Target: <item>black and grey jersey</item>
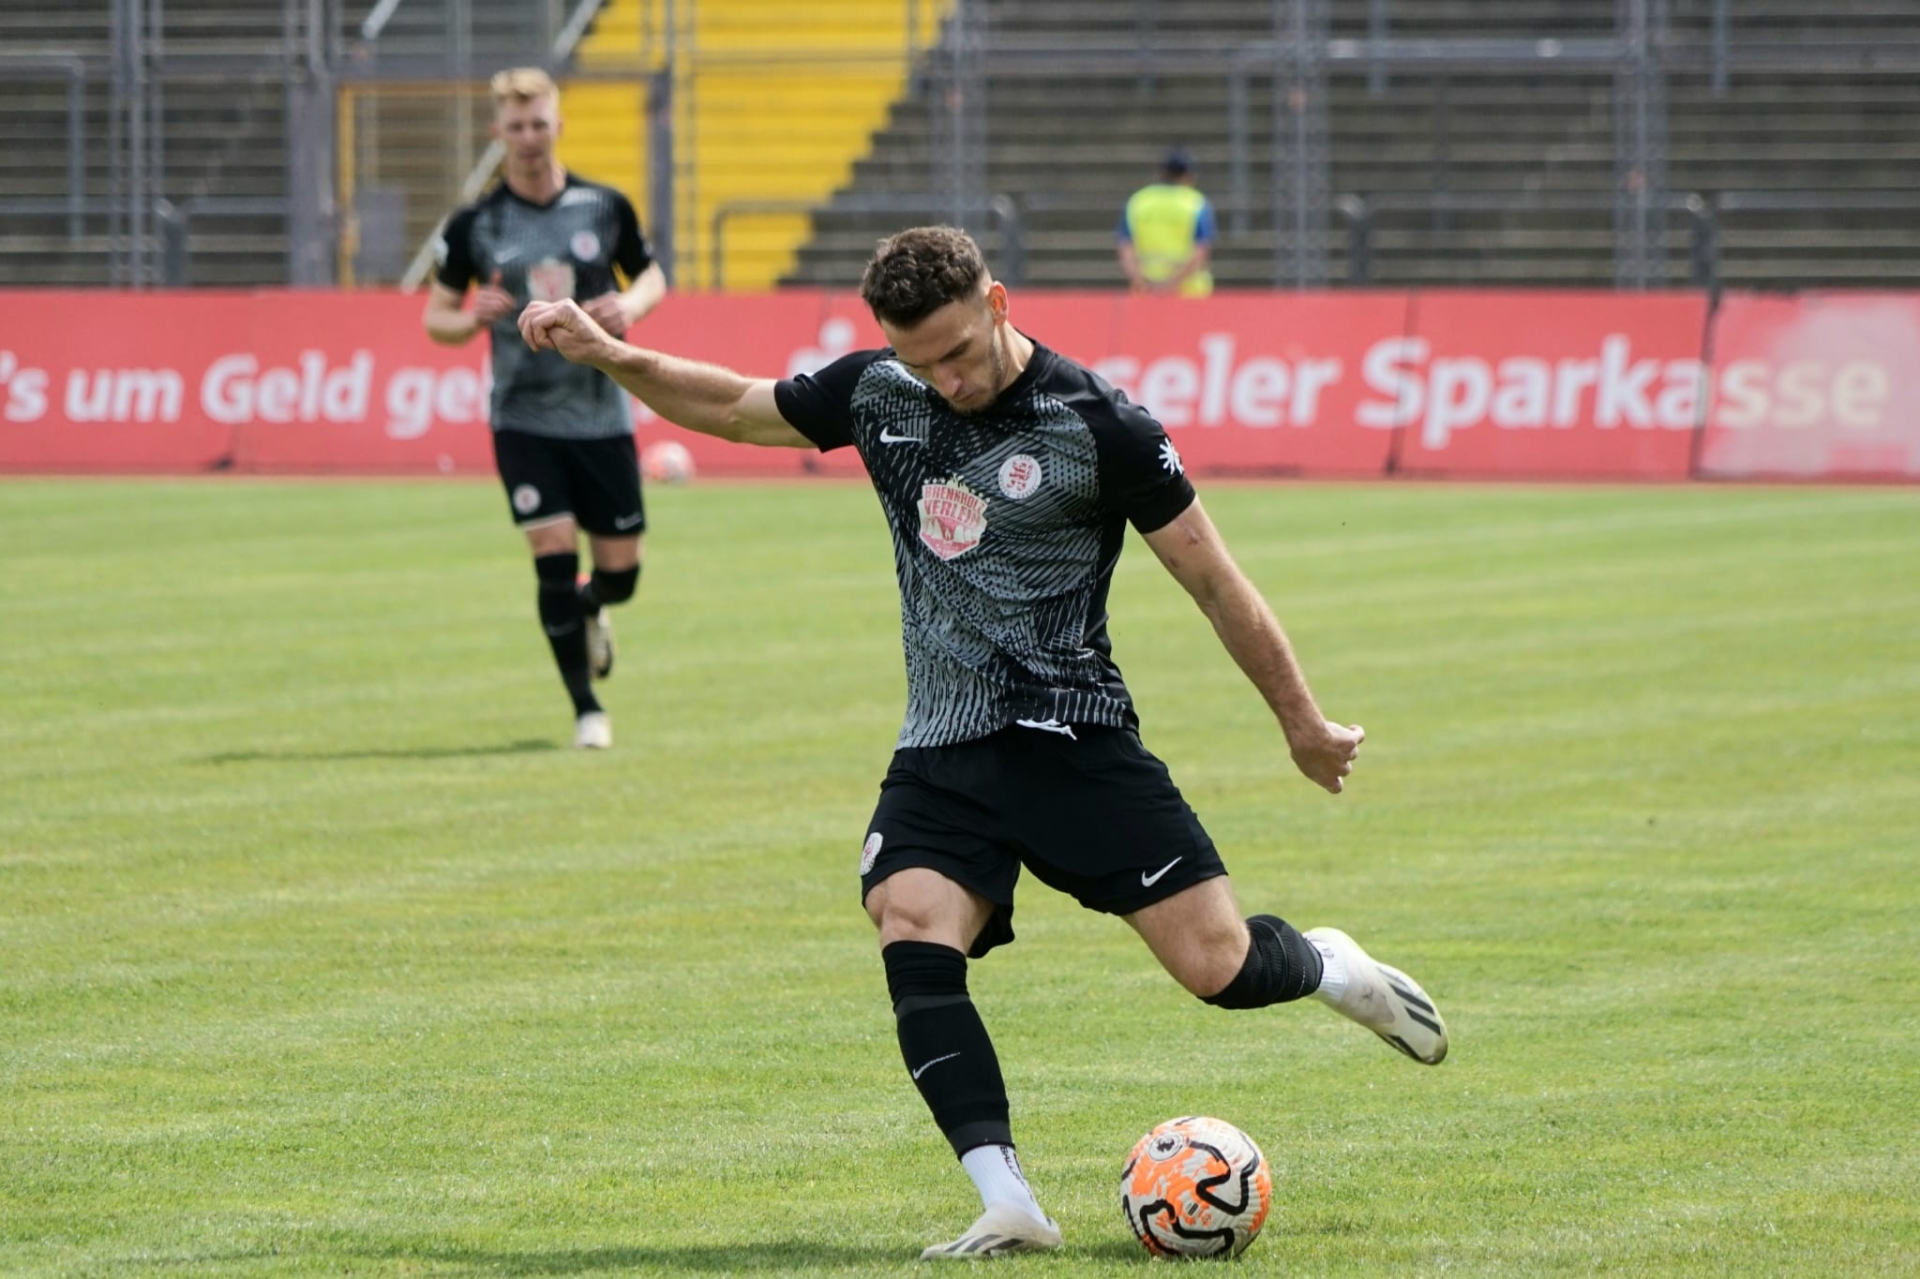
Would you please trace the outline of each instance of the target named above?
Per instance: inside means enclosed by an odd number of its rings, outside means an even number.
[[[1179,517],[1195,496],[1162,425],[1091,371],[1037,344],[1030,363],[989,410],[961,415],[902,365],[891,350],[853,352],[815,373],[778,382],[775,397],[784,418],[824,451],[850,444],[859,450],[892,529],[901,604],[909,700],[899,746],[935,746],[978,738],[1015,724],[1057,729],[1081,723],[1137,728],[1132,700],[1111,654],[1105,602],[1128,522],[1149,533]]]
[[[519,302],[590,299],[618,289],[615,265],[632,281],[654,261],[630,202],[617,190],[569,174],[561,193],[544,206],[518,197],[502,181],[475,203],[456,212],[434,245],[439,283],[460,292],[499,276],[501,287]],[[497,320],[490,329],[493,385],[490,419],[493,430],[509,429],[554,438],[607,438],[632,433],[631,413],[625,393],[610,379],[593,369],[569,363],[555,351],[532,352],[517,334],[517,312]]]

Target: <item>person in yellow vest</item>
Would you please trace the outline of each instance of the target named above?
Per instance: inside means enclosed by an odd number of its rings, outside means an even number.
[[[1206,196],[1195,187],[1191,157],[1183,150],[1176,149],[1163,160],[1160,180],[1137,191],[1129,198],[1118,228],[1117,258],[1134,292],[1204,297],[1212,292],[1213,280],[1208,267],[1216,231],[1214,211]]]

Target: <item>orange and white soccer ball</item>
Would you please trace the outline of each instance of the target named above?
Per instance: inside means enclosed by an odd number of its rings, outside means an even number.
[[[1121,1203],[1130,1228],[1147,1251],[1161,1257],[1232,1257],[1243,1251],[1261,1230],[1271,1206],[1272,1180],[1268,1163],[1255,1142],[1237,1127],[1216,1118],[1190,1116],[1164,1122],[1140,1138],[1129,1155],[1121,1177]]]
[[[686,483],[694,477],[695,465],[691,453],[683,444],[673,440],[661,440],[648,445],[641,452],[640,467],[643,478],[650,482],[672,484]]]

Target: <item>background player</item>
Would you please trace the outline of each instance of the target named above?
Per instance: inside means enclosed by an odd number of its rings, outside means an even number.
[[[861,287],[892,347],[848,354],[815,374],[776,383],[622,344],[573,303],[528,306],[519,323],[528,344],[601,368],[671,421],[742,443],[858,448],[894,534],[909,688],[906,717],[861,854],[862,898],[878,932],[900,1046],[913,1081],[982,1197],[983,1215],[959,1238],[927,1248],[926,1258],[970,1258],[1060,1246],[1060,1232],[1040,1209],[1014,1154],[1005,1087],[993,1045],[966,989],[966,961],[1012,939],[1013,890],[1022,867],[1091,908],[1124,917],[1184,988],[1216,1007],[1245,1010],[1315,995],[1417,1061],[1437,1065],[1448,1052],[1444,1023],[1421,987],[1332,928],[1304,934],[1272,914],[1242,918],[1217,850],[1158,759],[1142,747],[1130,695],[1112,658],[1104,603],[1129,521],[1196,602],[1277,717],[1297,767],[1325,790],[1341,792],[1365,733],[1323,718],[1273,613],[1239,570],[1204,512],[1161,425],[1094,375],[1011,327],[1008,290],[990,278],[975,242],[952,228],[915,228],[881,243]]]
[[[527,536],[538,581],[538,614],[574,709],[576,747],[610,747],[611,722],[592,690],[592,680],[610,675],[615,651],[607,608],[632,598],[640,572],[645,518],[628,401],[617,384],[552,352],[530,351],[517,337],[513,319],[527,301],[577,300],[602,330],[616,337],[651,311],[666,292],[665,276],[652,256],[630,202],[619,192],[567,172],[554,157],[561,126],[558,88],[544,70],[524,68],[502,71],[492,79],[493,134],[506,148],[501,181],[477,202],[455,212],[435,246],[438,268],[423,320],[431,338],[446,345],[464,343],[484,329],[491,337],[493,390],[490,417],[498,469],[516,523]],[[589,535],[593,572],[585,581],[579,577],[578,538],[581,529]],[[477,283],[471,310],[462,308],[468,287]],[[619,290],[615,266],[631,281]]]

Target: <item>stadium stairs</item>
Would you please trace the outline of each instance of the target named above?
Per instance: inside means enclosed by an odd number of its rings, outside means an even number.
[[[766,289],[792,269],[796,251],[812,229],[806,210],[849,182],[855,162],[904,90],[910,60],[938,35],[945,0],[818,0],[802,7],[787,0],[701,0],[676,36],[682,61],[675,71],[676,285],[685,288]],[[587,173],[608,175],[644,208],[646,129],[642,87],[584,80],[567,85],[567,155]],[[650,75],[661,68],[647,50],[658,45],[659,6],[638,0],[610,0],[577,55],[578,70],[595,76],[627,70]],[[723,279],[713,279],[713,220],[725,210]]]
[[[1377,97],[1359,67],[1329,80],[1330,193],[1363,195],[1376,204],[1369,277],[1377,284],[1610,286],[1613,282],[1613,79],[1607,72],[1541,74],[1531,69],[1395,75]],[[1270,286],[1276,247],[1256,208],[1271,188],[1272,105],[1269,81],[1248,80],[1250,216],[1241,221],[1230,206],[1227,78],[1214,74],[995,74],[989,53],[987,190],[1013,197],[1025,221],[1025,279],[1049,287],[1119,287],[1112,232],[1127,194],[1147,180],[1171,143],[1195,153],[1200,185],[1223,207],[1214,271],[1223,288]],[[1667,190],[1676,193],[1751,190],[1920,190],[1912,162],[1920,127],[1920,90],[1896,75],[1739,77],[1719,96],[1701,73],[1671,76]],[[1911,210],[1730,215],[1722,220],[1722,280],[1750,286],[1920,285],[1920,230]],[[1195,0],[1153,7],[1069,0],[1043,6],[992,0],[987,23],[993,48],[1143,43],[1159,49],[1230,48],[1271,37],[1268,0]],[[894,108],[848,185],[814,217],[814,230],[786,284],[844,284],[855,277],[874,240],[903,219],[855,211],[862,196],[927,191],[934,157],[923,76]],[[1394,5],[1394,35],[1407,38],[1605,36],[1615,29],[1615,0],[1429,0]],[[1833,0],[1814,9],[1784,0],[1736,0],[1735,40],[1912,39],[1911,5],[1900,0]],[[1672,42],[1705,48],[1706,0],[1673,0]],[[1687,223],[1676,215],[1666,227],[1667,282],[1688,281]],[[1366,35],[1366,0],[1329,0],[1335,37]],[[1466,199],[1514,196],[1496,211],[1422,209],[1436,192]],[[1347,277],[1346,235],[1338,225],[1325,228],[1332,281]],[[1529,211],[1530,197],[1558,207]]]

